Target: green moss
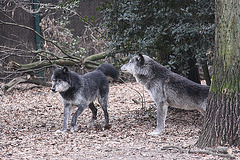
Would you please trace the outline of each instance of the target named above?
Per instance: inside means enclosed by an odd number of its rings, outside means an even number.
[[[214,75],[212,77],[212,82],[210,86],[210,92],[215,94],[230,93],[240,93],[240,81],[239,79],[240,77],[235,77],[237,76],[233,75],[228,78],[223,80],[224,79],[219,80],[221,76],[217,77],[218,76]]]

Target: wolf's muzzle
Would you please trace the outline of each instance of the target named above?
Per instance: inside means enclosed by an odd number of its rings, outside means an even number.
[[[55,88],[51,88],[52,91],[55,92],[56,92],[56,89]]]

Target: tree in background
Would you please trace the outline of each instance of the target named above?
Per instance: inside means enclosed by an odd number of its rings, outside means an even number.
[[[204,147],[209,146],[211,147],[221,145],[240,146],[240,29],[240,17],[239,19],[240,11],[240,5],[239,0],[235,1],[223,0],[216,0],[216,28],[215,32],[216,36],[215,43],[216,51],[214,57],[213,69],[212,84],[211,84],[208,102],[204,123],[199,139],[196,144],[199,147]]]
[[[168,1],[156,0],[148,1],[150,0],[138,0],[134,1],[126,0],[114,0],[110,2],[107,1],[103,4],[101,9],[104,15],[103,25],[106,32],[104,36],[109,43],[109,52],[113,53],[122,53],[126,55],[133,54],[140,52],[147,54],[155,58],[159,62],[170,67],[174,71],[183,75],[187,76],[194,81],[199,82],[199,76],[196,64],[205,66],[207,63],[206,51],[213,48],[214,42],[214,0],[190,1],[172,0]]]

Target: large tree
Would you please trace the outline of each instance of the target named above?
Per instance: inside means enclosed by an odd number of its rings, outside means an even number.
[[[211,84],[206,114],[203,127],[199,139],[196,144],[197,146],[202,148],[207,146],[211,147],[221,145],[240,146],[240,16],[240,0],[216,0],[216,11],[216,15],[215,42],[215,54],[213,68],[212,84]]]

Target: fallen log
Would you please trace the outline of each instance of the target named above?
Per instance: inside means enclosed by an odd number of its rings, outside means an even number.
[[[78,62],[71,61],[73,60],[65,59],[59,59],[57,60],[46,60],[34,62],[26,64],[20,64],[14,61],[9,62],[8,67],[10,69],[17,70],[18,72],[31,71],[29,70],[39,69],[50,66],[54,64],[62,66],[72,66],[76,64]]]
[[[37,74],[42,70],[45,68],[49,68],[53,65],[64,66],[75,66],[73,65],[83,66],[88,69],[93,69],[97,68],[100,64],[98,61],[106,58],[110,55],[105,52],[104,52],[97,54],[87,57],[83,60],[79,57],[75,58],[65,57],[55,57],[55,59],[47,59],[46,56],[43,60],[30,63],[26,64],[20,64],[14,61],[9,62],[8,67],[9,70],[13,70],[17,73],[23,75],[15,78],[5,85],[4,90],[8,92],[9,91],[15,86],[20,83],[32,83],[38,85],[46,86],[50,86],[50,84],[43,82],[40,78],[36,78],[35,74]]]
[[[85,58],[83,62],[83,64],[86,68],[90,69],[94,69],[96,68],[101,64],[96,62],[98,60],[104,59],[109,55],[105,52],[101,52],[103,53],[95,54]]]
[[[8,92],[12,90],[15,86],[21,83],[29,83],[38,85],[50,87],[52,85],[49,83],[45,82],[40,79],[30,75],[25,75],[23,76],[17,77],[13,79],[9,82],[3,86],[3,88],[4,92]]]
[[[78,58],[74,59],[76,58],[72,59],[67,57],[65,58],[63,57],[59,59],[47,59],[26,64],[20,64],[14,61],[9,62],[8,67],[8,69],[18,70],[16,71],[20,72],[26,72],[37,69],[46,68],[52,66],[53,64],[61,66],[69,66],[80,65],[81,67],[82,63],[87,69],[94,69],[101,64],[96,62],[98,60],[105,59],[108,55],[108,54],[104,52],[98,54],[92,55],[84,59],[83,62]]]

